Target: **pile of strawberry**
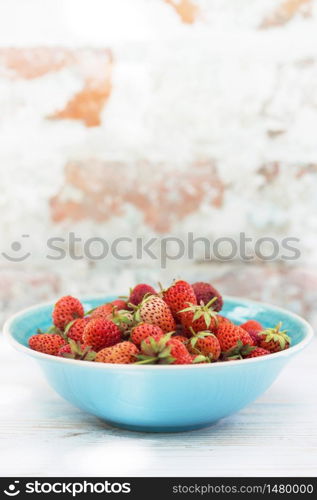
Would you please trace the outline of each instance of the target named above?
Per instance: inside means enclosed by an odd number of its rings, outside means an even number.
[[[53,311],[53,325],[45,332],[39,331],[28,340],[30,348],[43,353],[68,358],[105,363],[133,364],[191,364],[227,361],[263,356],[289,348],[290,338],[281,328],[281,322],[276,327],[264,329],[260,323],[254,320],[250,320],[238,326],[220,314],[223,304],[223,299],[219,292],[209,283],[199,282],[192,285],[182,280],[177,280],[168,288],[157,292],[148,284],[139,284],[132,289],[128,298],[115,300],[100,306],[86,313],[80,301],[72,296],[62,297],[56,304]]]

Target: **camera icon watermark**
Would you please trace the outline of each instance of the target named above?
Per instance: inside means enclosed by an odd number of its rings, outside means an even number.
[[[1,253],[2,257],[11,262],[18,263],[18,262],[22,262],[26,260],[31,256],[31,252],[24,252],[22,243],[19,241],[13,241],[10,246],[10,253],[4,252]],[[30,234],[24,234],[20,236],[25,239],[30,238]]]
[[[18,484],[21,482],[17,480],[12,483],[8,485],[8,487],[4,490],[4,494],[8,496],[12,497],[16,496],[20,494],[20,490],[18,488]]]

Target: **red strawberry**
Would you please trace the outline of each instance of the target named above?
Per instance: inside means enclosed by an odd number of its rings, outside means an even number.
[[[186,345],[187,345],[188,341],[188,338],[186,336],[178,334],[172,336],[172,339],[177,340],[181,342]]]
[[[263,327],[261,323],[255,320],[249,320],[240,325],[240,327],[247,331],[249,333],[250,329],[252,331],[259,331],[257,332],[263,331],[264,328]]]
[[[163,299],[169,307],[174,317],[185,323],[187,317],[192,315],[185,312],[180,312],[189,306],[193,305],[197,305],[196,297],[193,289],[190,284],[184,281],[180,280],[175,282],[172,286],[162,292]]]
[[[170,309],[163,299],[157,296],[152,295],[145,298],[138,307],[135,313],[135,317],[138,322],[140,321],[154,325],[158,326],[166,333],[176,330],[176,324]]]
[[[229,322],[231,321],[227,318],[219,314],[218,313],[217,317],[219,324],[223,322]]]
[[[29,347],[36,351],[55,356],[58,354],[60,348],[66,344],[66,342],[60,335],[56,334],[37,334],[29,337]]]
[[[115,299],[117,300],[112,301],[112,305],[119,311],[127,308],[127,304],[124,300],[120,299]]]
[[[251,353],[245,356],[246,359],[251,358],[258,357],[270,354],[270,351],[266,350],[268,349],[259,348],[261,347],[256,347]]]
[[[217,313],[222,309],[223,305],[223,299],[219,291],[210,284],[205,282],[197,282],[192,285],[196,298],[198,304],[204,303],[204,305],[210,302],[213,298],[217,298],[213,304],[213,308]]]
[[[101,317],[97,318],[91,319],[84,329],[83,338],[83,342],[87,345],[91,346],[93,350],[98,351],[102,349],[117,344],[121,339],[121,332],[117,325],[116,326],[113,322]]]
[[[172,334],[167,334],[162,337],[147,337],[141,344],[141,354],[139,355],[137,364],[192,364],[192,359],[190,354],[183,343],[177,340],[170,338]]]
[[[216,334],[221,348],[221,351],[226,353],[232,349],[236,349],[238,345],[238,341],[240,341],[242,346],[246,345],[253,346],[253,342],[252,339],[246,331],[239,326],[234,324],[228,320],[221,322],[218,326]]]
[[[273,328],[269,328],[259,333],[260,341],[259,346],[271,352],[271,353],[281,351],[286,349],[290,346],[291,340],[286,331],[281,331],[282,322],[280,322],[277,326]]]
[[[157,293],[156,292],[152,286],[145,284],[138,284],[130,291],[130,295],[128,300],[128,304],[129,303],[136,306],[139,305],[142,301],[145,295],[150,294],[150,295],[154,295]]]
[[[172,339],[168,341],[166,345],[171,348],[170,352],[170,356],[175,359],[173,360],[171,364],[190,364],[192,363],[192,359],[186,347],[183,343],[176,339]]]
[[[90,320],[89,316],[83,318],[79,318],[75,320],[74,320],[66,326],[64,334],[65,333],[66,334],[68,338],[74,340],[75,342],[79,342],[82,343],[82,340],[84,329],[87,324]]]
[[[102,305],[97,307],[97,308],[92,311],[91,316],[93,318],[100,317],[104,317],[106,318],[114,312],[114,310],[119,311],[126,308],[126,304],[127,303],[120,299],[107,303]]]
[[[204,305],[191,305],[182,310],[181,313],[182,315],[180,319],[184,327],[188,329],[192,329],[197,332],[208,330],[214,331],[217,329],[219,321],[218,322],[217,312],[214,311],[213,307],[214,297],[208,304]]]
[[[148,337],[158,335],[162,336],[165,334],[164,333],[161,328],[155,325],[143,323],[142,323],[133,328],[133,329],[131,333],[131,341],[139,347],[140,346],[142,341]]]
[[[91,318],[95,318],[102,317],[107,319],[112,313],[113,309],[113,307],[112,303],[107,303],[99,306],[91,312]]]
[[[130,364],[136,362],[136,355],[140,352],[134,343],[128,341],[124,341],[117,344],[113,346],[109,347],[103,349],[97,353],[95,361],[105,363]]]
[[[84,310],[81,302],[77,299],[71,296],[65,296],[60,299],[56,302],[53,312],[53,322],[55,326],[61,330],[64,330],[68,323],[69,323],[75,319],[84,317]]]
[[[254,320],[249,320],[239,326],[247,331],[254,342],[255,345],[259,345],[260,341],[259,333],[264,330],[263,326],[258,321]]]
[[[75,359],[87,361],[94,361],[96,354],[91,348],[91,347],[81,343],[70,340],[69,344],[67,344],[60,348],[58,352],[58,356],[67,358],[71,359]]]
[[[212,361],[217,361],[221,354],[221,350],[218,338],[213,334],[209,331],[202,331],[198,333],[194,333],[193,337],[189,340],[188,349],[191,353],[196,354],[201,354],[207,357]]]

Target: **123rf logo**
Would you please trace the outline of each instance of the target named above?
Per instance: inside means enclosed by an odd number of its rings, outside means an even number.
[[[131,491],[131,483],[123,483],[106,481],[100,482],[92,482],[84,480],[80,482],[56,482],[52,483],[39,481],[29,482],[25,484],[25,490],[21,493],[28,494],[67,494],[75,498],[79,494],[95,493],[96,494],[106,494],[104,493],[113,494],[124,493],[129,494]],[[14,481],[4,489],[4,494],[10,497],[17,496],[21,491],[18,486],[20,481]]]

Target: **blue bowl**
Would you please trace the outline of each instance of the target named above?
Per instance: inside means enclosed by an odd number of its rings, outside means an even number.
[[[35,358],[43,370],[50,385],[65,399],[77,407],[102,419],[108,423],[129,430],[156,432],[173,432],[201,428],[238,411],[260,396],[273,382],[287,362],[308,344],[313,334],[311,326],[298,316],[285,310],[267,304],[239,298],[226,297],[222,313],[237,324],[250,319],[257,319],[266,327],[273,326],[282,321],[292,340],[292,346],[287,350],[267,356],[245,360],[212,364],[171,366],[141,365],[121,365],[84,362],[46,355],[32,350],[28,346],[28,339],[38,328],[45,329],[51,324],[52,303],[29,308],[15,315],[4,326],[5,333],[15,348]],[[83,300],[86,310],[116,298],[108,296]]]

